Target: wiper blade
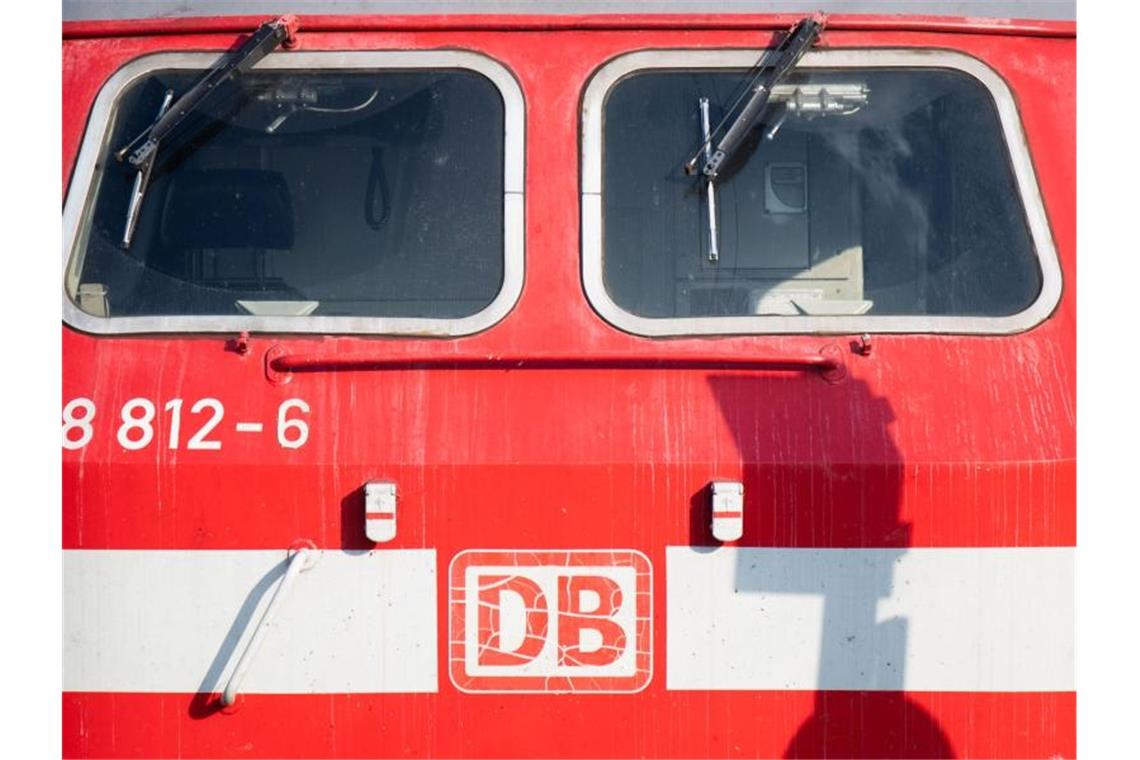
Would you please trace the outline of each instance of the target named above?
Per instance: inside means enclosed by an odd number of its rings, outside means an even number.
[[[294,39],[299,24],[296,16],[284,16],[263,24],[240,46],[226,54],[184,94],[172,103],[173,93],[168,91],[156,119],[147,129],[116,152],[115,156],[118,161],[126,160],[138,170],[130,199],[122,243],[125,249],[130,246],[157,152],[162,140],[173,132],[223,84],[238,74],[245,72],[284,42],[288,47]]]
[[[138,168],[128,204],[128,208],[122,240],[123,248],[129,248],[137,223],[142,202],[149,184],[150,175],[153,167],[153,153],[150,158]],[[168,110],[174,98],[173,90],[167,90],[156,117],[156,121],[162,118]]]
[[[720,168],[736,151],[753,126],[764,114],[769,103],[772,91],[794,68],[807,50],[817,39],[823,28],[822,20],[817,17],[809,17],[800,21],[776,50],[774,61],[760,70],[749,84],[751,96],[709,156],[707,149],[719,127],[711,133],[685,165],[686,174],[694,174],[698,163],[704,157],[704,162],[701,172],[711,180],[716,178]]]

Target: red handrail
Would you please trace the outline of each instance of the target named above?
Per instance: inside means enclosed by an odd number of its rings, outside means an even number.
[[[576,355],[552,354],[481,354],[462,356],[395,356],[383,354],[288,354],[279,346],[272,347],[265,355],[266,373],[272,381],[281,382],[293,373],[360,371],[426,370],[449,369],[479,370],[578,369],[715,369],[802,372],[816,371],[829,380],[840,380],[845,374],[842,349],[830,343],[818,353],[735,354],[695,353],[689,352],[667,356],[648,356],[636,353]]]

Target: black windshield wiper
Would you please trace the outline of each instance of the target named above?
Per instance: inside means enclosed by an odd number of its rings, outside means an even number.
[[[175,101],[171,90],[167,92],[155,121],[139,135],[115,153],[116,160],[126,160],[138,171],[129,202],[122,243],[124,249],[130,246],[157,153],[162,140],[173,132],[223,84],[236,75],[246,71],[283,43],[293,40],[298,26],[296,16],[284,16],[263,24],[240,46],[226,54],[188,90]]]
[[[701,146],[685,165],[685,173],[695,175],[698,162],[705,159],[701,172],[711,180],[715,179],[723,163],[731,158],[751,129],[763,116],[768,106],[773,88],[783,80],[797,64],[805,52],[817,39],[823,28],[823,22],[815,17],[808,17],[799,22],[775,51],[773,63],[764,65],[749,84],[750,97],[726,131],[714,150],[708,150],[720,125],[709,134]]]

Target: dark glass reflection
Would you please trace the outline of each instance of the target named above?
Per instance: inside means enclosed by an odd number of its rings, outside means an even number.
[[[105,292],[105,307],[80,299],[81,307],[111,316],[244,314],[456,318],[478,313],[494,299],[503,281],[504,106],[499,92],[489,80],[470,71],[398,71],[250,72],[226,86],[169,141],[163,143],[132,244],[125,250],[120,242],[134,173],[110,155],[151,123],[167,89],[183,93],[197,77],[196,72],[157,71],[132,84],[122,96],[98,172],[99,182],[80,278],[83,292]]]
[[[788,82],[805,90],[864,86],[867,101],[849,114],[814,116],[773,107],[717,183],[720,260],[709,261],[707,211],[703,180],[683,175],[682,165],[701,141],[699,99],[709,98],[712,124],[719,122],[749,77],[745,70],[667,71],[631,75],[614,86],[605,104],[603,170],[604,280],[611,298],[625,310],[644,317],[843,314],[998,316],[1015,314],[1032,303],[1041,289],[1041,275],[994,103],[985,86],[963,73],[940,69],[876,70],[797,70]]]

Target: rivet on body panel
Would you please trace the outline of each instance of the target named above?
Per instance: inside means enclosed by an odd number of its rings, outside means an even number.
[[[236,353],[241,356],[247,355],[250,350],[250,333],[242,330],[236,338],[226,340],[225,345],[226,350]]]

